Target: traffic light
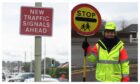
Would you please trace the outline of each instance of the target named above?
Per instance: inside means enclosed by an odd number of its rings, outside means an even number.
[[[52,59],[51,67],[55,67],[55,61],[56,60]]]

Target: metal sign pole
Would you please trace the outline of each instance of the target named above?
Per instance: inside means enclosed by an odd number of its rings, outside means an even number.
[[[35,36],[35,82],[41,82],[41,49],[42,37],[40,36]],[[42,3],[40,2],[36,2],[35,5],[35,7],[41,7],[42,5]]]
[[[84,60],[83,64],[84,62],[83,67],[83,80],[85,83],[86,79],[86,62],[87,50],[85,48],[84,55]],[[85,42],[87,42],[87,37],[85,37]]]
[[[40,82],[41,80],[41,38],[42,40],[41,36],[35,36],[35,82]]]

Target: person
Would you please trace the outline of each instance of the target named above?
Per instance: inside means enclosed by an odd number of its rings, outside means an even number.
[[[68,81],[68,78],[67,80],[65,74],[61,74],[60,78],[58,79],[62,82],[64,82]]]
[[[116,27],[117,27],[115,23],[113,22],[107,22],[105,25],[105,29],[104,29],[102,37],[93,47],[86,41],[85,40],[82,44],[82,48],[87,51],[87,56],[86,56],[88,61],[92,62],[96,62],[96,80],[102,82],[128,82],[130,78],[129,77],[129,64],[128,55],[126,50],[124,46],[124,44],[119,38],[116,33]]]

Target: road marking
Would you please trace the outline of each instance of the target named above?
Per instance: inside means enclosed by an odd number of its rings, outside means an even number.
[[[81,70],[76,70],[72,71],[72,75],[77,74],[83,73],[83,69],[79,69]],[[94,71],[96,69],[93,68],[91,69],[87,69],[86,73],[87,72]]]

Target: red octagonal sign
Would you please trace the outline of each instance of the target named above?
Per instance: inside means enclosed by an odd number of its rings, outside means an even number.
[[[52,10],[53,12],[52,8],[44,8],[28,7],[21,7],[21,14],[20,29],[20,34],[26,35],[30,35],[43,36],[41,35],[51,36],[52,34]]]

